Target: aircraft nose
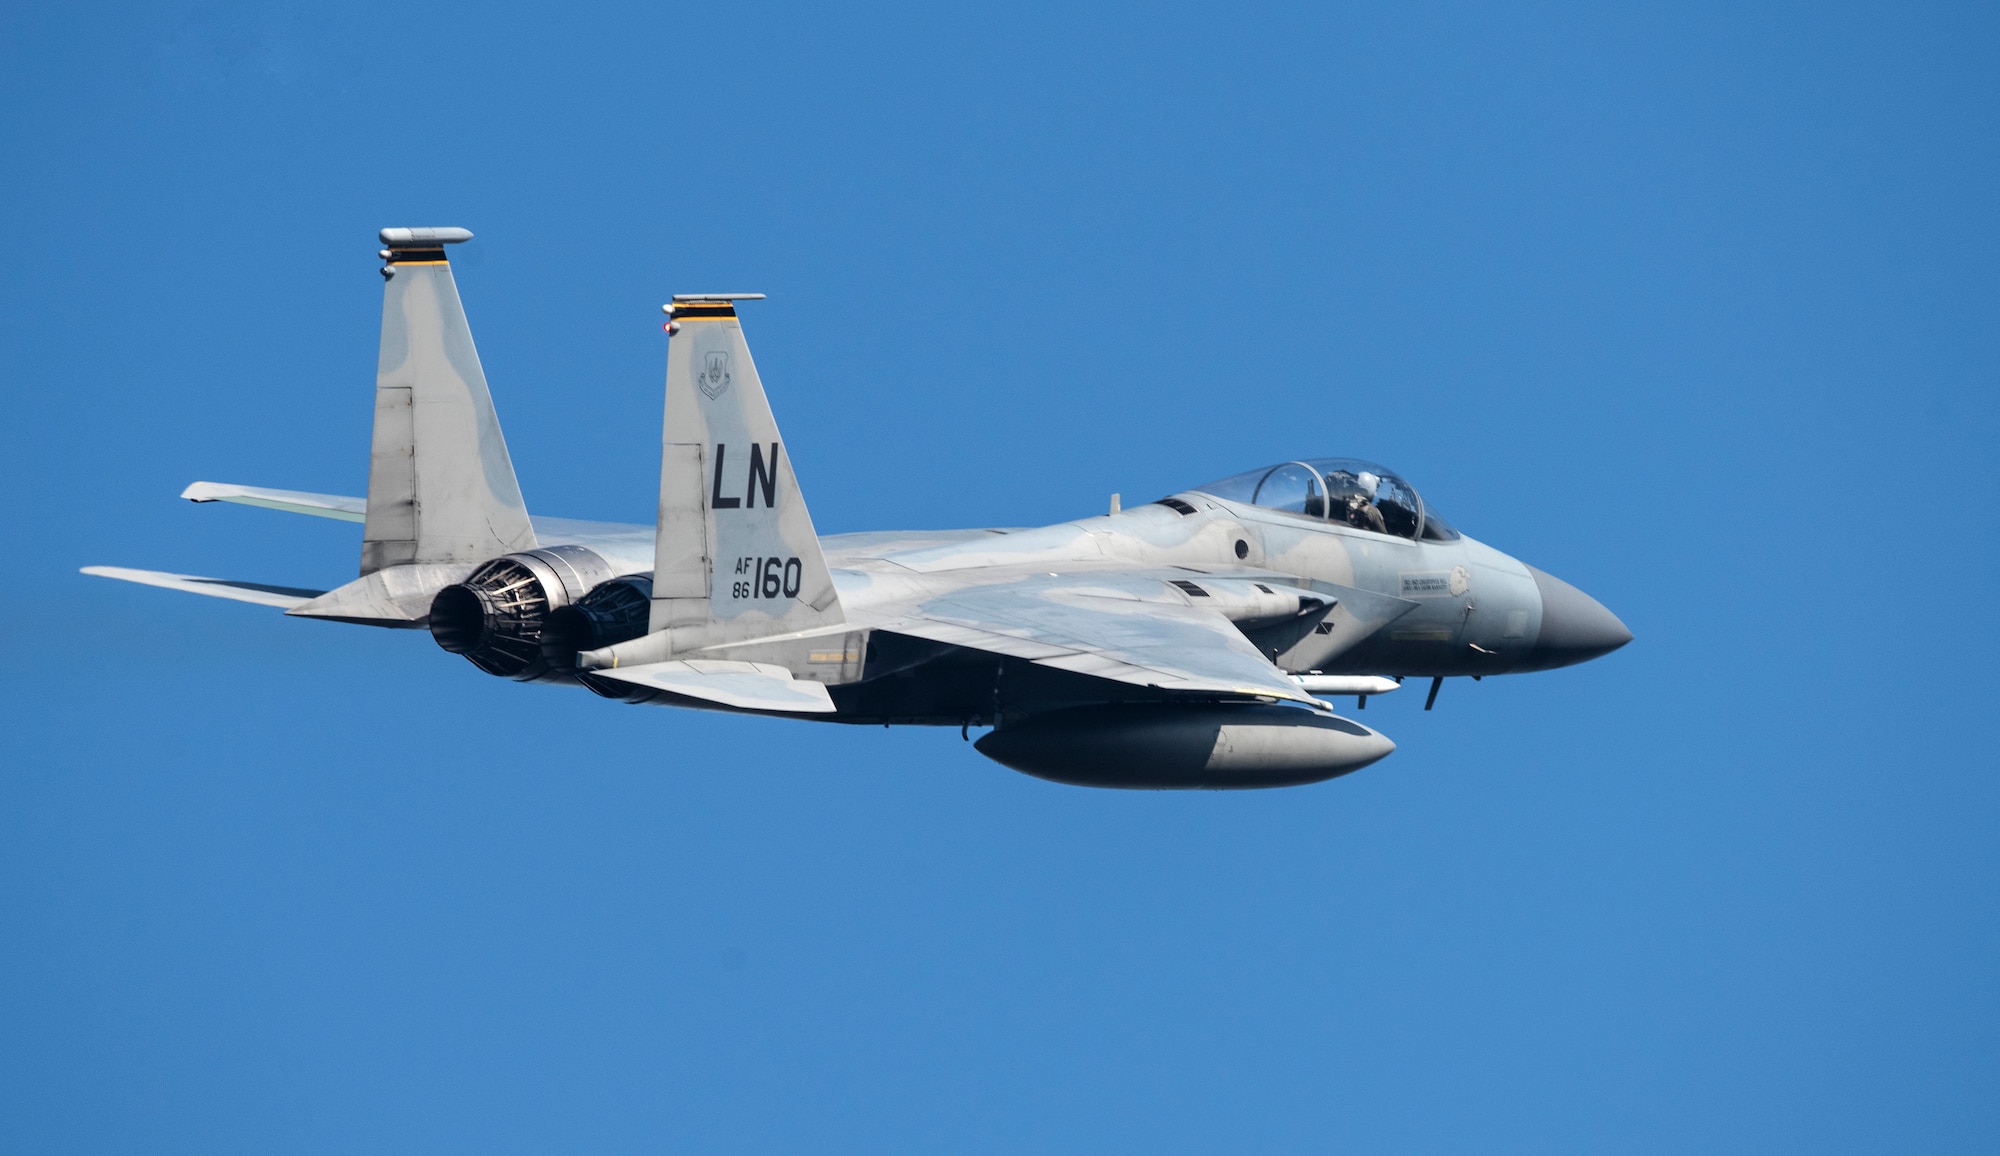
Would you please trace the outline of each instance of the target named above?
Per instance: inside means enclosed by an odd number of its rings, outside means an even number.
[[[1583,662],[1606,654],[1630,642],[1633,636],[1627,627],[1607,608],[1574,586],[1531,566],[1530,570],[1541,597],[1543,609],[1540,631],[1529,662],[1529,669],[1551,669]]]

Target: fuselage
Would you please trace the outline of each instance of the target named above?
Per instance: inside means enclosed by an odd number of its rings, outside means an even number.
[[[902,636],[895,625],[962,590],[1034,583],[1044,578],[1087,579],[1092,596],[1113,600],[1170,601],[1222,610],[1280,668],[1293,674],[1384,675],[1400,678],[1475,677],[1543,670],[1584,661],[1622,646],[1631,636],[1615,616],[1583,592],[1469,536],[1423,541],[1187,490],[1168,499],[1108,514],[1032,528],[859,532],[820,538],[856,648],[845,679],[829,688],[840,710],[820,721],[987,726],[1009,707],[1044,710],[1085,703],[1169,701],[1176,696],[1047,669],[1034,663]],[[539,533],[585,546],[636,572],[651,562],[652,528],[536,519]],[[1308,617],[1297,613],[1301,596],[1329,601],[1332,608]]]
[[[1333,611],[1300,629],[1289,615],[1238,622],[1246,634],[1288,672],[1426,677],[1483,676],[1548,669],[1597,657],[1631,638],[1620,621],[1588,596],[1477,540],[1417,541],[1190,492],[1164,502],[1038,528],[843,534],[821,539],[849,620],[856,626],[890,626],[901,616],[957,589],[1029,581],[1045,575],[1102,577],[1105,597],[1144,597],[1135,584],[1198,607],[1224,584],[1283,588],[1287,579],[1337,596]],[[899,654],[878,644],[860,683],[835,689],[842,716],[951,723],[991,715],[991,659],[957,663],[977,667],[952,688],[937,683],[949,655]],[[875,683],[898,666],[932,665],[929,692],[899,694]],[[1050,682],[1048,675],[1015,663],[998,678]],[[1076,692],[1101,698],[1101,683]]]

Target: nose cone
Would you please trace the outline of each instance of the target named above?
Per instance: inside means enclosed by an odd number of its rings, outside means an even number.
[[[1574,586],[1530,566],[1530,570],[1541,596],[1543,610],[1540,631],[1524,670],[1542,670],[1577,664],[1606,654],[1628,643],[1633,637],[1628,628],[1604,606]]]

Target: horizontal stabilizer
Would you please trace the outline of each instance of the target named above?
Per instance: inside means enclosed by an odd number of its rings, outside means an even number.
[[[84,574],[121,580],[146,585],[290,610],[320,596],[325,591],[212,578],[174,573],[103,566],[91,566],[80,569]]]
[[[179,496],[196,503],[225,502],[359,523],[365,522],[366,499],[362,497],[283,490],[202,481],[191,484]],[[643,538],[648,549],[654,540],[653,526],[537,516],[530,519],[537,534],[549,544],[586,543],[595,547],[604,540]]]
[[[360,523],[365,522],[366,500],[361,497],[321,494],[198,481],[187,487],[180,496],[184,499],[199,503],[220,501]]]
[[[833,713],[836,709],[822,683],[795,679],[785,667],[760,663],[718,660],[685,660],[661,662],[622,668],[605,668],[592,671],[592,676],[607,678],[746,710],[788,713]]]

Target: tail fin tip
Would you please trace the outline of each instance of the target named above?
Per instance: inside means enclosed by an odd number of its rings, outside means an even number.
[[[382,244],[392,249],[433,247],[449,244],[463,243],[472,239],[474,235],[471,231],[460,227],[389,227],[381,229],[378,235]]]

